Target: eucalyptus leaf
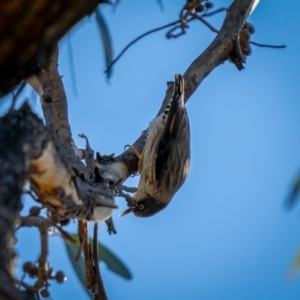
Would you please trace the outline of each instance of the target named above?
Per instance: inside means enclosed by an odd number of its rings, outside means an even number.
[[[101,13],[100,9],[98,8],[95,13],[96,14],[96,18],[97,24],[101,35],[105,56],[106,65],[107,73],[108,80],[111,76],[112,72],[112,68],[110,68],[113,56],[112,49],[112,43],[110,35],[106,23],[102,14]]]
[[[290,268],[290,270],[289,274],[292,279],[294,279],[299,272],[300,268],[300,250],[297,251],[299,252],[297,252],[293,262]]]
[[[109,270],[110,270],[125,279],[130,280],[132,279],[132,275],[131,273],[124,263],[114,253],[102,244],[98,242],[98,246],[99,260],[104,262]],[[76,244],[72,244],[66,240],[65,242],[68,252],[68,248],[72,247],[73,250],[75,254],[73,256],[73,260],[75,256],[76,256],[79,245],[79,239],[77,234],[75,234],[71,235],[72,238],[78,242]],[[89,243],[93,245],[93,240],[89,237]],[[85,270],[83,274],[85,277]],[[83,270],[84,268],[84,262],[83,264]],[[84,260],[80,257],[82,261]],[[75,269],[76,273],[78,272]],[[76,264],[75,260],[74,263]]]
[[[130,280],[132,279],[132,275],[128,268],[125,265],[119,258],[106,247],[102,244],[98,242],[98,246],[99,260],[104,262],[107,266],[108,269],[126,279]],[[92,245],[93,241],[90,237],[89,241]]]
[[[95,298],[94,297],[93,293],[85,287],[84,280],[85,282],[85,273],[86,275],[85,269],[85,265],[82,257],[81,255],[78,261],[75,261],[75,258],[77,254],[79,242],[76,244],[71,243],[65,240],[65,244],[68,256],[77,276],[83,287],[91,299]],[[78,236],[76,235],[74,236],[77,236],[77,240],[78,240]]]

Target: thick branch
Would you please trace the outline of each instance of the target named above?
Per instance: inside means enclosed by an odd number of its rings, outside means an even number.
[[[50,59],[50,63],[45,73],[42,84],[44,87],[44,93],[41,98],[42,102],[42,107],[46,121],[47,126],[52,137],[57,150],[60,156],[69,168],[71,170],[75,168],[80,171],[84,171],[84,165],[76,155],[73,146],[74,142],[72,138],[71,128],[69,123],[68,114],[68,106],[67,99],[61,77],[57,69],[58,63],[58,47],[56,47]]]
[[[112,183],[114,182],[113,176],[107,176],[95,183],[95,164],[91,162],[93,158],[93,150],[88,146],[89,151],[88,164],[85,166],[77,155],[74,142],[72,138],[71,128],[69,123],[67,99],[62,81],[58,71],[58,47],[56,47],[51,56],[49,66],[42,72],[36,76],[32,76],[27,82],[35,88],[39,93],[41,97],[42,106],[48,129],[52,137],[53,141],[48,143],[42,155],[37,159],[31,161],[31,169],[30,180],[32,188],[41,200],[43,204],[51,208],[56,217],[69,219],[74,218],[99,221],[105,220],[109,217],[116,206],[114,202],[114,191]]]

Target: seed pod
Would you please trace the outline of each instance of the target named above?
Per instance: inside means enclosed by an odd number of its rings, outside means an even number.
[[[242,51],[245,55],[249,56],[250,54],[251,56],[252,50],[250,43],[245,51],[244,50]]]
[[[40,291],[40,295],[45,298],[48,298],[50,296],[50,292],[46,289],[44,289]]]
[[[57,283],[61,283],[60,284],[64,283],[67,279],[67,278],[64,272],[60,271],[58,271],[55,278],[56,278]]]
[[[196,12],[203,12],[205,10],[205,6],[202,4],[199,5],[195,8]]]
[[[205,4],[204,4],[207,9],[209,9],[213,8],[214,4],[212,2],[208,1],[209,2],[205,2]]]
[[[251,23],[247,22],[244,24],[244,28],[248,29],[251,34],[254,34],[255,32],[255,28]]]
[[[25,262],[23,265],[23,270],[25,273],[29,273],[33,268],[35,268],[34,264],[31,262]]]

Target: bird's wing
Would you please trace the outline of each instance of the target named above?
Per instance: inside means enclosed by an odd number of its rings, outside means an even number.
[[[160,141],[157,153],[156,164],[156,180],[159,181],[163,175],[165,167],[170,163],[170,159],[175,156],[177,157],[182,153],[173,153],[173,151],[182,151],[178,145],[187,144],[189,148],[189,124],[186,109],[184,106],[183,99],[179,98],[183,96],[184,89],[184,85],[183,78],[180,74],[175,77],[174,94],[173,99],[167,119],[165,128]],[[171,162],[174,163],[180,163],[178,162]],[[185,157],[179,156],[183,158]]]

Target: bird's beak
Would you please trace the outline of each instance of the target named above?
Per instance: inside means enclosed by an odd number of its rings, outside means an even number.
[[[133,208],[129,208],[127,209],[120,214],[119,217],[121,217],[129,213],[133,212]]]

